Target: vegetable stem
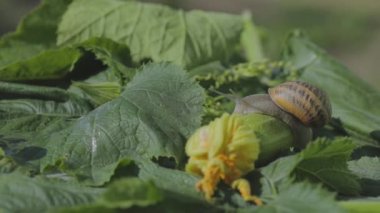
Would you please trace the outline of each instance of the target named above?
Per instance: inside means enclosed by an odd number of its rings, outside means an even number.
[[[44,86],[39,86],[20,84],[18,83],[0,82],[0,96],[2,99],[7,98],[31,98],[47,100],[60,101],[65,101],[69,99],[69,95],[65,90],[57,88],[53,88]]]

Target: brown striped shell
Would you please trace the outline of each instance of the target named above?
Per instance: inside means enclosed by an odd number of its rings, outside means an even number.
[[[331,117],[331,106],[330,102],[326,93],[320,89],[308,83],[299,81],[294,81],[292,82],[286,82],[268,90],[268,92],[273,102],[286,112],[288,112],[300,120],[305,126],[315,127],[320,127],[328,123]]]

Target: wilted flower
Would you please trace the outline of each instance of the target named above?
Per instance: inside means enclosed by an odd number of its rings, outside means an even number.
[[[258,158],[259,152],[259,141],[255,134],[246,122],[247,122],[242,115],[235,114],[231,115],[223,113],[222,117],[216,119],[206,126],[202,127],[195,132],[188,141],[186,145],[186,154],[190,157],[185,171],[204,177],[197,183],[197,188],[205,193],[206,199],[211,199],[218,183],[222,181],[239,190],[245,200],[253,201],[260,206],[261,200],[256,197],[251,195],[249,182],[240,177],[254,169],[254,161]]]

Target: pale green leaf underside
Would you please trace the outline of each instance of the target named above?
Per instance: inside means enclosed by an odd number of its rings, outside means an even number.
[[[243,27],[243,22],[240,16],[230,15],[219,13],[196,11],[185,12],[180,10],[174,10],[165,6],[128,1],[112,0],[77,0],[72,3],[67,11],[64,15],[58,30],[58,45],[77,43],[88,39],[92,37],[105,37],[126,44],[130,47],[133,60],[138,62],[143,59],[150,58],[157,62],[164,61],[170,61],[189,68],[204,64],[214,60],[220,60],[225,61],[233,53],[235,45],[239,44],[241,34]]]
[[[200,118],[202,110],[203,96],[203,90],[188,77],[183,70],[176,66],[168,64],[149,64],[144,67],[127,86],[125,90],[120,97],[99,107],[80,119],[72,126],[65,130],[51,135],[48,139],[47,156],[44,160],[44,165],[54,164],[58,160],[63,160],[66,169],[93,184],[102,184],[110,178],[120,159],[127,158],[137,160],[141,158],[149,159],[160,156],[174,157],[178,162],[183,158],[184,138],[188,137],[200,124]]]
[[[362,178],[370,179],[375,180],[380,180],[380,158],[378,157],[370,157],[364,156],[366,157],[363,157],[358,160],[349,161],[348,163],[349,169],[359,177]]]

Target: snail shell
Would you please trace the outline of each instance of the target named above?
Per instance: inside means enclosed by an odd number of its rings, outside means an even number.
[[[305,82],[297,81],[290,82],[286,82],[268,90],[268,92],[273,102],[283,110],[291,114],[297,118],[306,126],[317,128],[322,126],[329,122],[332,113],[331,106],[330,102],[326,93],[320,89],[316,87]]]

